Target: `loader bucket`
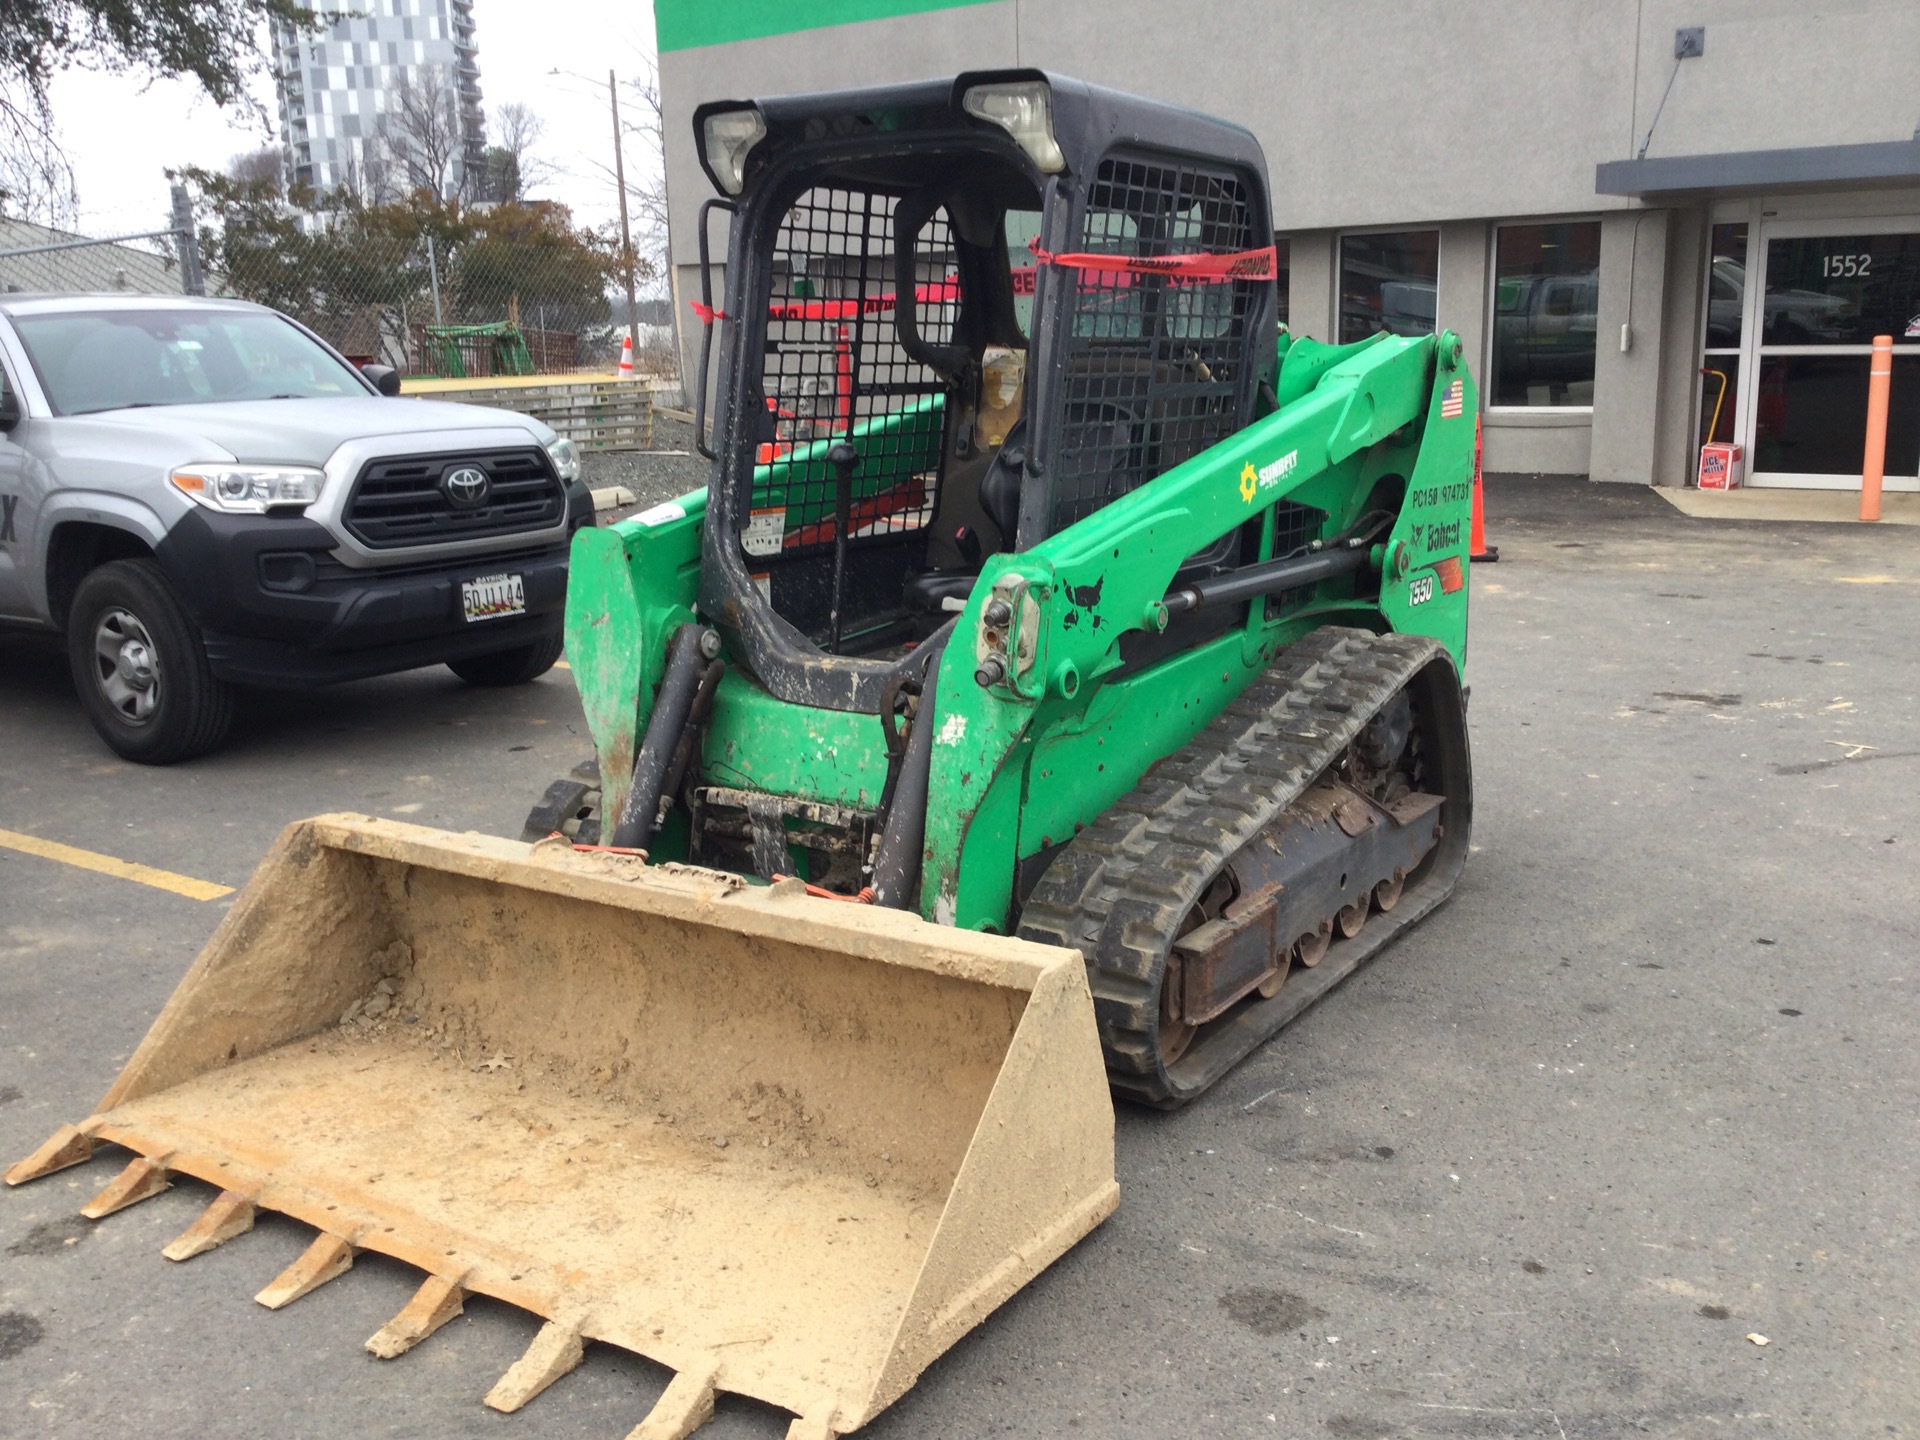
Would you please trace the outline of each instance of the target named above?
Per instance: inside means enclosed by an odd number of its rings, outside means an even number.
[[[634,1350],[678,1372],[636,1437],[683,1436],[710,1413],[716,1390],[740,1392],[794,1412],[792,1437],[849,1433],[900,1395],[933,1359],[1114,1210],[1113,1119],[1082,960],[1076,952],[936,926],[902,912],[809,897],[798,880],[753,887],[733,875],[347,816],[326,816],[286,829],[95,1113],[7,1172],[14,1184],[85,1159],[102,1142],[137,1155],[85,1212],[98,1217],[192,1175],[223,1192],[167,1253],[185,1259],[246,1230],[258,1206],[287,1213],[321,1231],[308,1252],[258,1297],[282,1305],[342,1272],[361,1249],[386,1253],[426,1272],[419,1295],[368,1342],[377,1355],[401,1354],[482,1292],[549,1321],[486,1401],[512,1410],[578,1363],[586,1339]]]

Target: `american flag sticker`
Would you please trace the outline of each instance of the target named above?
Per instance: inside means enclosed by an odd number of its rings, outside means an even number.
[[[1463,414],[1464,400],[1464,379],[1456,378],[1443,394],[1441,413],[1443,419],[1459,418]]]

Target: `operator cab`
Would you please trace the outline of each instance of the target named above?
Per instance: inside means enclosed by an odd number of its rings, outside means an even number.
[[[732,213],[725,304],[716,310],[722,353],[702,575],[701,611],[733,636],[753,673],[779,697],[842,709],[875,710],[894,677],[922,667],[991,554],[1028,549],[1247,424],[1274,357],[1273,275],[1192,277],[1152,271],[1169,256],[1234,257],[1272,246],[1262,157],[1250,134],[1210,118],[1027,71],[857,93],[704,106],[694,116],[710,178],[740,201],[708,202]],[[1232,535],[1195,562],[1234,562],[1241,546]],[[1124,138],[1131,133],[1163,136],[1161,149]]]

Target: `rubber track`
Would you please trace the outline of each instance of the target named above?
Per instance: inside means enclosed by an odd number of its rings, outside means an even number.
[[[1238,1051],[1192,1064],[1210,1034],[1205,1028],[1174,1070],[1194,1075],[1169,1075],[1158,1054],[1159,991],[1166,955],[1191,907],[1224,865],[1332,765],[1366,722],[1423,668],[1447,652],[1432,638],[1325,626],[1288,648],[1190,743],[1152,768],[1133,791],[1077,835],[1048,868],[1023,909],[1020,936],[1078,949],[1085,955],[1111,1085],[1122,1095],[1163,1108],[1183,1103],[1203,1090],[1266,1035],[1249,1034]],[[1357,959],[1330,972],[1288,1009],[1287,1019],[1357,964]],[[1302,989],[1298,974],[1267,1007]],[[1422,915],[1446,895],[1418,907]]]

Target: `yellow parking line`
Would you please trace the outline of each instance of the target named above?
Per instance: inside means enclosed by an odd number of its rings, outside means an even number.
[[[555,662],[555,667],[566,670],[571,670],[571,664],[563,659]]]
[[[13,831],[0,829],[0,846],[43,858],[146,885],[196,900],[213,900],[232,894],[234,888],[204,881]]]

